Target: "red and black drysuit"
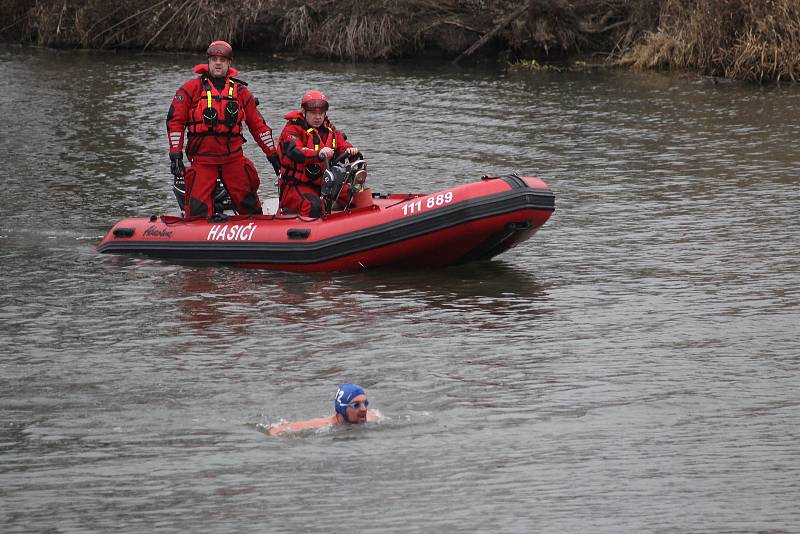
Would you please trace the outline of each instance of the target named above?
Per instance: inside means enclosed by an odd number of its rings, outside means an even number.
[[[294,111],[286,114],[287,123],[282,131],[278,145],[278,153],[280,157],[281,172],[279,204],[282,213],[295,213],[302,216],[317,218],[323,215],[323,206],[320,198],[322,182],[323,164],[319,154],[322,148],[329,147],[334,150],[334,158],[339,156],[352,146],[343,133],[335,129],[326,116],[322,125],[317,128],[309,127],[302,111]],[[346,197],[349,191],[343,190],[340,197]]]
[[[194,69],[200,76],[183,84],[175,94],[167,116],[166,123],[171,157],[181,154],[184,147],[184,130],[187,130],[186,155],[191,164],[185,173],[185,199],[184,206],[187,217],[209,217],[214,214],[213,192],[218,178],[222,181],[237,212],[244,214],[262,214],[262,209],[258,194],[260,180],[253,162],[244,155],[242,147],[245,140],[242,134],[242,121],[246,124],[256,142],[269,159],[276,159],[276,152],[271,130],[258,110],[256,100],[244,82],[234,78],[239,72],[230,67],[225,78],[209,78],[207,64],[199,64]]]

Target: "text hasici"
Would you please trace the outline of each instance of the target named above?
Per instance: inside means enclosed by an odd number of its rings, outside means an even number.
[[[224,225],[213,225],[210,229],[207,236],[207,240],[222,241],[250,241],[256,228],[255,224],[252,222],[246,225],[237,225],[235,224],[230,226]]]

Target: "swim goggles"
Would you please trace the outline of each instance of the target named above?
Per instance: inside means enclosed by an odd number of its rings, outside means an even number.
[[[359,401],[348,403],[339,403],[339,405],[343,407],[347,407],[356,409],[360,409],[362,402],[364,406],[364,408],[368,407],[369,403],[368,399],[363,401]]]

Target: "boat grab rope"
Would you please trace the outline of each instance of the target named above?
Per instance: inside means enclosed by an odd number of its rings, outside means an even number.
[[[404,198],[393,204],[386,206],[385,210],[386,209],[388,209],[408,201],[414,198],[416,198],[420,195],[409,194]]]

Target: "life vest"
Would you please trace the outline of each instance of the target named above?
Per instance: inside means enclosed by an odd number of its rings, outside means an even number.
[[[337,146],[336,137],[336,131],[333,127],[327,120],[318,128],[308,127],[308,125],[302,118],[294,118],[289,121],[304,130],[304,148],[314,149],[315,153],[325,147],[329,147],[336,151]],[[321,183],[322,169],[322,164],[317,162],[305,163],[301,163],[282,157],[282,164],[284,167],[283,177],[288,180],[294,180],[302,182],[308,182]]]
[[[242,123],[245,119],[244,111],[238,100],[239,81],[228,77],[222,90],[218,91],[207,77],[204,75],[200,77],[200,85],[202,92],[202,96],[191,110],[189,120],[187,124],[187,155],[192,156],[199,153],[204,140],[208,136],[219,137],[218,142],[228,146],[227,154],[224,152],[218,155],[224,156],[231,153],[231,142],[233,138],[241,137],[242,131]]]
[[[190,121],[187,126],[190,135],[210,135],[233,136],[241,134],[241,123],[243,119],[243,111],[238,101],[238,83],[229,77],[222,91],[217,91],[208,78],[204,76],[200,78],[204,96],[199,100],[191,111]]]

